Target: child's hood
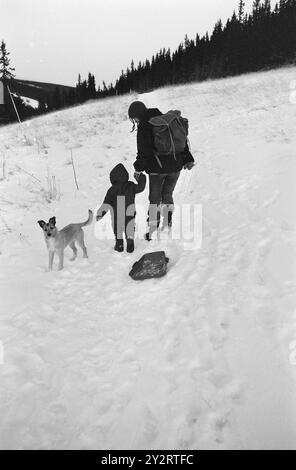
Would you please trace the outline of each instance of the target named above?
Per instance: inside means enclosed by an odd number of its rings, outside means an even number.
[[[120,163],[113,168],[110,173],[110,180],[112,184],[119,182],[122,183],[127,182],[129,179],[129,175],[126,169],[123,164]]]

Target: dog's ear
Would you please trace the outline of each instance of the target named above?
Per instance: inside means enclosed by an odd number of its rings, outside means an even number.
[[[53,217],[49,219],[49,223],[55,226],[56,224],[56,219],[57,218]]]
[[[44,225],[46,225],[46,222],[42,220],[39,220],[38,223],[43,230]]]

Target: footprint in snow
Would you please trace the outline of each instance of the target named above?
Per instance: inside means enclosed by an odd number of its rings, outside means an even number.
[[[55,308],[49,305],[43,305],[41,310],[39,312],[39,316],[44,319],[51,322],[55,321],[57,317],[57,314],[59,309],[60,308],[56,307]]]
[[[141,422],[142,422],[142,429],[140,432],[139,442],[143,445],[149,445],[153,443],[157,437],[159,432],[158,427],[159,423],[156,417],[148,407],[145,407]]]
[[[136,353],[134,349],[128,349],[121,355],[120,362],[131,362],[136,360]]]
[[[230,425],[230,412],[226,411],[226,412],[219,413],[213,416],[212,419],[212,426],[215,433],[215,439],[218,444],[222,444],[224,441],[224,433],[226,430]]]
[[[210,373],[208,379],[215,388],[221,389],[226,387],[226,385],[228,385],[231,380],[228,374],[218,371],[214,371]]]
[[[265,330],[267,329],[271,329],[278,328],[281,324],[282,320],[281,316],[277,310],[274,307],[270,306],[272,305],[268,306],[263,305],[257,309],[255,313],[256,323]]]
[[[183,423],[179,428],[177,432],[178,436],[178,448],[183,450],[187,450],[191,448],[193,448],[193,446],[195,439],[195,434],[194,430],[192,426],[188,426],[187,423]]]
[[[175,361],[179,358],[180,354],[180,348],[181,342],[180,338],[176,335],[174,335],[174,336],[168,339],[165,346],[166,357],[169,362],[171,362]]]
[[[292,295],[296,294],[296,283],[292,281],[286,281],[283,286],[283,291],[284,295]]]
[[[119,410],[124,410],[128,405],[131,402],[132,398],[133,385],[130,383],[125,383],[118,388],[115,393],[115,398],[116,408]]]
[[[55,420],[60,421],[64,421],[68,415],[69,413],[69,411],[65,403],[59,402],[54,402],[50,405],[49,410],[50,414],[53,415]]]

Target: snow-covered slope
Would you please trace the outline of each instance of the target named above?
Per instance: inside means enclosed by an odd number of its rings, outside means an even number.
[[[0,183],[0,283],[1,295],[0,338],[0,449],[245,449],[296,448],[296,331],[295,298],[296,294],[295,257],[296,230],[295,177],[295,105],[290,95],[296,67],[222,80],[163,89],[138,97],[147,104],[162,110],[181,109],[190,121],[191,148],[199,164],[191,173],[183,172],[175,194],[176,204],[202,204],[203,246],[186,247],[182,239],[154,241],[149,245],[142,239],[143,231],[139,229],[135,253],[131,255],[114,253],[112,240],[99,238],[105,224],[84,228],[90,259],[70,262],[71,251],[67,248],[64,271],[46,272],[47,255],[42,232],[36,221],[56,215],[58,227],[87,219],[87,210],[100,204],[109,184],[109,172],[116,163],[123,162],[131,174],[136,144],[127,115],[127,108],[136,95],[112,98],[42,117],[20,126],[16,125],[0,128],[0,167],[5,161],[5,178]],[[168,275],[162,279],[136,283],[127,276],[131,266],[143,253],[164,248],[170,259]],[[141,223],[141,207],[147,207],[148,190],[137,197]],[[70,149],[76,166],[79,191],[75,188]]]

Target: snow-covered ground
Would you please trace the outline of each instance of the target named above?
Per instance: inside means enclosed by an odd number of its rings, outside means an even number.
[[[296,77],[296,67],[222,80],[162,89],[138,97],[148,105],[162,110],[181,109],[190,122],[191,149],[199,164],[192,172],[183,172],[175,194],[176,204],[202,204],[203,246],[187,249],[182,239],[154,241],[148,245],[139,229],[135,254],[115,254],[112,241],[98,237],[107,221],[84,229],[90,258],[70,262],[71,250],[67,248],[64,271],[46,272],[47,256],[43,235],[36,221],[56,215],[58,227],[87,219],[87,210],[100,204],[109,184],[109,172],[118,161],[125,164],[131,176],[136,144],[127,115],[127,108],[136,95],[107,99],[42,117],[23,124],[0,128],[0,179],[4,163],[4,178],[0,182],[0,449],[296,449],[296,290],[295,247],[296,243],[295,132],[296,105],[292,98],[291,84]],[[146,252],[164,249],[170,259],[168,275],[164,278],[137,283],[127,276],[132,264]],[[147,207],[148,189],[137,197],[137,204]],[[71,163],[71,148],[80,190],[76,190]]]

